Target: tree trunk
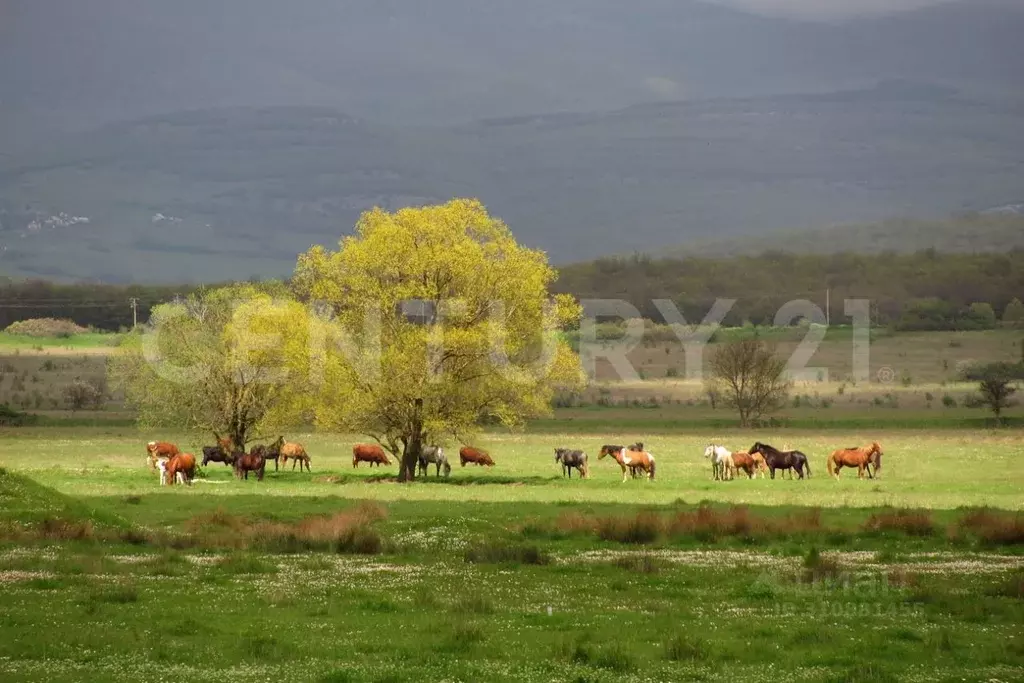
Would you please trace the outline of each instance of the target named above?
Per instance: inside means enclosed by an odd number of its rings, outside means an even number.
[[[409,437],[406,442],[401,461],[398,479],[401,483],[411,481],[415,478],[418,461],[423,445],[423,432],[422,409],[423,402],[420,397],[415,400],[413,415],[410,426]]]

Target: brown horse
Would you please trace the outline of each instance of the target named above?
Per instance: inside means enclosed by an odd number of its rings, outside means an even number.
[[[609,455],[614,458],[621,468],[623,476],[622,482],[625,482],[627,478],[626,470],[632,466],[642,469],[647,475],[648,481],[653,480],[655,475],[655,460],[653,455],[645,451],[639,450],[633,450],[629,448],[622,448],[617,450],[613,447],[605,446],[601,449],[598,459],[600,460]]]
[[[736,470],[742,470],[747,474],[748,478],[752,478],[757,470],[757,458],[761,458],[763,464],[763,459],[758,453],[756,457],[750,453],[739,451],[732,453],[733,464]]]
[[[758,475],[763,479],[768,473],[769,469],[763,455],[760,453],[755,453],[751,455],[754,466],[754,476]]]
[[[297,463],[299,465],[301,473],[304,464],[306,471],[310,471],[310,467],[311,459],[301,444],[294,442],[286,442],[282,435],[275,442],[268,447],[268,452],[272,454],[279,454],[283,465],[286,465],[289,458],[293,460],[293,471]]]
[[[146,444],[147,460],[151,470],[155,470],[158,458],[169,458],[180,453],[178,447],[173,443],[161,441],[151,441]]]
[[[368,462],[371,468],[375,464],[379,466],[384,465],[390,466],[391,462],[382,447],[376,444],[356,444],[353,448],[353,467],[356,468],[359,462]]]
[[[493,467],[495,463],[486,451],[470,446],[465,446],[460,449],[460,462],[463,467],[468,463],[472,463],[481,466],[486,466]]]
[[[254,448],[253,452],[247,454],[242,451],[236,451],[233,455],[233,464],[236,477],[247,480],[249,472],[256,472],[258,482],[263,480],[265,474],[266,458]]]
[[[196,469],[196,459],[192,454],[186,453],[178,453],[170,458],[166,464],[167,481],[168,485],[173,485],[178,473],[182,474],[184,483],[191,485]]]
[[[839,472],[843,466],[858,469],[858,478],[863,478],[866,469],[869,477],[874,479],[881,467],[882,450],[878,442],[874,442],[868,446],[836,450],[829,457],[827,464],[829,473],[838,480]],[[872,463],[875,467],[875,472],[873,476],[871,469]]]

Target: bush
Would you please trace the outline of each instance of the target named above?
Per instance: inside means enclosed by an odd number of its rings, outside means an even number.
[[[465,562],[483,564],[518,564],[545,565],[550,563],[551,558],[534,545],[523,545],[495,542],[477,546],[467,550],[464,557]]]
[[[1024,514],[1003,512],[986,509],[969,511],[960,521],[958,525],[958,530],[961,537],[971,535],[990,545],[1019,545],[1024,544]]]
[[[891,512],[874,513],[864,525],[865,530],[876,532],[898,531],[912,536],[929,536],[935,534],[935,526],[929,513],[925,511],[920,511],[905,509],[901,509]]]
[[[952,408],[957,407],[957,402],[954,397],[948,394],[944,394],[942,398],[942,403],[945,407]]]
[[[88,333],[88,329],[80,326],[68,319],[37,318],[12,323],[4,330],[7,334],[35,337],[51,337],[68,338],[78,334]]]
[[[65,386],[63,392],[65,403],[70,410],[75,411],[87,408],[101,409],[105,399],[105,391],[95,383],[76,379],[71,383]]]

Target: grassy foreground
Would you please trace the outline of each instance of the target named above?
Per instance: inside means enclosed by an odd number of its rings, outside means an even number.
[[[236,481],[218,464],[191,488],[161,488],[143,463],[144,434],[116,429],[36,430],[0,434],[0,611],[0,679],[7,681],[578,681],[1011,681],[1024,679],[1024,519],[1021,510],[1023,444],[1009,433],[885,432],[882,480],[828,479],[823,454],[835,445],[862,442],[864,433],[719,434],[734,447],[756,438],[798,446],[813,455],[811,480],[712,482],[702,452],[706,434],[644,439],[660,460],[655,482],[621,481],[617,466],[595,461],[590,481],[562,480],[550,451],[557,443],[577,443],[590,451],[620,434],[491,436],[481,441],[498,463],[492,472],[455,466],[450,480],[395,484],[382,472],[350,468],[348,435],[302,436],[313,457],[313,473],[271,472],[263,483]],[[982,504],[1007,510],[957,509]]]

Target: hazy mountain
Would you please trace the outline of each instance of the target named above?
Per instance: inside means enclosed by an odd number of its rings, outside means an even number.
[[[60,137],[7,161],[0,169],[0,267],[9,273],[122,280],[203,280],[289,273],[296,254],[314,243],[333,243],[351,228],[360,212],[377,204],[390,208],[463,196],[479,196],[526,243],[546,249],[557,262],[575,261],[610,253],[651,250],[716,237],[907,216],[943,216],[951,212],[983,210],[1020,201],[1024,160],[1024,109],[1004,102],[969,99],[939,87],[890,82],[874,89],[817,95],[635,106],[613,112],[508,117],[446,127],[383,126],[324,108],[219,109],[160,116]]]

